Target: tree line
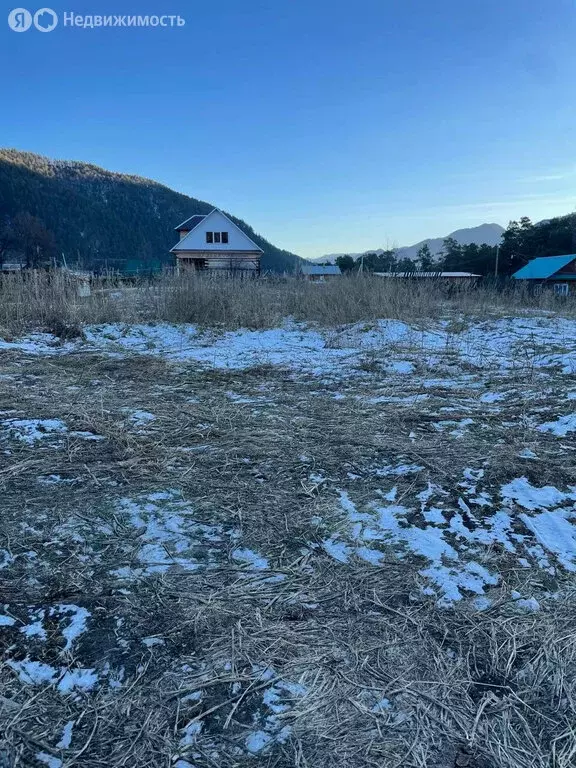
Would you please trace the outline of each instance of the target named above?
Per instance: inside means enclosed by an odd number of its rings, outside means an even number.
[[[191,215],[208,213],[212,208],[210,204],[178,193],[152,181],[138,177],[112,173],[85,163],[54,161],[36,154],[0,149],[0,262],[19,260],[29,268],[65,262],[96,271],[111,269],[130,272],[140,270],[147,271],[174,262],[169,252],[177,238],[172,228]],[[361,261],[342,255],[337,262],[343,271],[351,272],[361,267],[368,272],[465,271],[486,275],[510,276],[534,257],[576,253],[576,213],[533,224],[527,216],[510,222],[502,237],[499,248],[485,244],[461,245],[451,238],[445,239],[440,256],[433,256],[425,244],[414,259],[405,258],[393,250],[364,254]],[[290,252],[276,248],[240,219],[230,218],[265,251],[261,264],[263,271],[292,272],[302,260]]]
[[[345,274],[361,270],[369,272],[464,271],[486,276],[508,277],[536,257],[576,253],[576,214],[570,214],[534,224],[527,216],[510,222],[502,236],[501,242],[497,247],[486,244],[461,244],[452,238],[445,238],[440,254],[433,256],[427,243],[420,248],[415,259],[400,257],[394,249],[381,252],[368,252],[356,259],[349,255],[338,256],[336,263]]]

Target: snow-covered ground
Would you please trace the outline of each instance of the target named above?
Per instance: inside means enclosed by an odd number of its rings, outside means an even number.
[[[550,420],[538,417],[539,407],[523,417],[535,443],[539,432],[565,438],[576,431],[576,414],[571,403],[576,395],[568,389],[576,369],[576,321],[538,316],[469,323],[446,321],[421,329],[393,320],[328,329],[310,328],[287,321],[283,328],[219,333],[182,325],[88,326],[84,340],[62,345],[47,334],[36,334],[20,341],[0,342],[0,348],[40,356],[64,356],[98,351],[117,359],[134,354],[159,357],[177,364],[198,363],[208,368],[241,370],[266,364],[287,369],[292,376],[311,375],[330,383],[372,376],[373,386],[385,391],[363,399],[373,405],[431,410],[429,390],[455,391],[453,406],[440,408],[429,426],[452,441],[468,437],[483,426],[477,412],[494,416],[506,410],[506,404],[520,393],[524,399],[535,398],[539,388],[519,390],[517,377],[556,374],[555,384],[565,384],[565,412]],[[516,555],[524,568],[530,566],[525,535],[530,532],[547,553],[533,562],[549,564],[549,555],[566,569],[576,569],[574,514],[575,486],[537,488],[523,476],[512,479],[496,493],[493,487],[483,489],[484,468],[466,469],[472,479],[459,484],[458,510],[445,514],[447,492],[436,479],[427,482],[415,496],[424,525],[408,523],[416,507],[397,503],[395,486],[387,489],[387,505],[374,498],[360,511],[343,491],[351,529],[349,541],[341,534],[328,536],[322,547],[339,562],[348,562],[352,553],[377,566],[383,553],[373,547],[374,542],[395,546],[399,555],[408,550],[429,562],[420,571],[431,583],[441,603],[462,599],[462,591],[481,595],[500,581],[480,552],[496,544]],[[166,570],[172,562],[193,569],[194,563],[174,554],[167,559],[166,543],[173,545],[176,553],[188,549],[182,519],[176,514],[160,521],[149,501],[145,514],[128,505],[134,526],[146,529],[149,542],[139,556],[147,571]],[[15,439],[31,446],[41,442],[57,442],[65,436],[97,441],[105,438],[87,431],[70,430],[61,419],[16,418],[11,411],[0,424],[0,440],[8,444]],[[374,470],[379,477],[412,476],[417,483],[425,467],[399,463]],[[155,414],[142,408],[125,407],[123,413],[142,433],[157,420]],[[273,407],[274,399],[263,393],[248,397],[230,391],[225,394],[233,404]],[[267,558],[239,546],[232,556],[262,570],[268,567]],[[464,408],[471,415],[444,419],[463,405],[455,390],[471,392]],[[481,378],[486,375],[498,377],[500,392]],[[512,517],[524,522],[524,533],[513,530]],[[338,401],[351,396],[345,390],[331,395]],[[478,507],[483,512],[481,521],[473,516]],[[527,448],[526,460],[538,456]],[[402,395],[404,389],[420,391]]]
[[[419,714],[392,680],[377,675],[385,626],[379,620],[401,619],[398,642],[406,640],[404,622],[464,615],[471,623],[505,610],[501,626],[539,620],[568,595],[576,577],[576,472],[574,468],[576,421],[576,321],[542,316],[470,322],[455,318],[418,327],[392,320],[327,329],[289,323],[273,330],[221,332],[168,324],[88,327],[84,339],[63,344],[45,333],[1,343],[0,467],[5,513],[0,524],[0,584],[17,584],[0,603],[1,680],[20,702],[46,695],[41,744],[33,756],[42,764],[61,766],[90,740],[93,723],[83,720],[86,702],[104,701],[104,711],[138,691],[151,708],[158,689],[170,724],[153,742],[171,745],[162,758],[185,768],[209,755],[213,765],[266,761],[277,751],[289,761],[307,728],[342,682],[352,685],[340,698],[367,722],[375,722],[374,743],[385,733],[406,734],[398,760],[416,740],[409,725]],[[458,678],[469,659],[452,641],[435,649]],[[147,718],[136,703],[130,739]],[[469,732],[476,728],[477,702],[471,698]],[[414,679],[427,681],[430,670],[421,669]]]
[[[288,322],[281,328],[254,331],[246,330],[224,332],[202,331],[195,326],[163,324],[126,326],[117,324],[90,326],[85,329],[85,341],[61,343],[49,334],[34,334],[20,341],[0,342],[0,349],[10,349],[36,354],[67,354],[81,350],[101,350],[116,354],[133,353],[161,356],[174,361],[196,361],[212,367],[242,369],[257,365],[272,364],[318,375],[350,373],[366,353],[390,350],[390,372],[409,375],[413,370],[413,358],[428,364],[434,363],[438,355],[450,354],[476,368],[509,368],[560,366],[565,373],[576,373],[576,321],[553,317],[522,317],[470,323],[452,320],[427,324],[424,329],[393,320],[384,320],[371,324],[357,324],[336,329],[319,329]],[[411,356],[409,360],[403,360],[399,350]]]
[[[404,552],[411,552],[428,562],[420,572],[430,584],[423,589],[426,593],[437,597],[439,606],[449,606],[462,599],[465,593],[483,596],[501,582],[497,564],[491,565],[490,551],[496,544],[513,557],[519,569],[542,568],[553,574],[557,568],[576,571],[576,484],[563,493],[553,486],[535,487],[523,476],[503,486],[496,495],[482,489],[483,470],[466,470],[459,486],[458,509],[448,509],[450,493],[439,485],[428,483],[428,487],[416,494],[418,508],[396,504],[397,490],[394,486],[383,500],[375,500],[361,513],[345,491],[340,492],[341,505],[350,523],[347,539],[332,537],[324,542],[324,548],[337,561],[348,564],[353,555],[377,566],[384,560],[386,549],[392,547],[398,557],[404,557]],[[417,508],[425,523],[416,524],[409,522]],[[423,467],[404,467],[399,474],[417,473]],[[525,524],[525,532],[519,532],[518,519]],[[487,607],[491,601],[484,599],[477,606]]]

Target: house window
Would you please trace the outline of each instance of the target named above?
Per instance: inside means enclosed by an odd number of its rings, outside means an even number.
[[[209,231],[211,232],[206,232],[206,243],[212,244],[214,243],[218,243],[229,244],[229,232],[213,232]]]
[[[569,285],[566,283],[555,283],[554,286],[554,293],[559,296],[567,296],[569,293]]]

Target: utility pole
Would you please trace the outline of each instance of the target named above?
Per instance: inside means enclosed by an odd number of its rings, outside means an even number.
[[[500,245],[498,245],[496,249],[495,269],[494,273],[495,277],[498,277],[499,263],[499,261]]]

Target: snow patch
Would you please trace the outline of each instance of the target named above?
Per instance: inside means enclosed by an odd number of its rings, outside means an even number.
[[[177,494],[170,491],[151,494],[134,500],[129,498],[123,499],[118,503],[118,510],[128,516],[133,527],[138,530],[141,544],[138,555],[144,573],[148,574],[165,572],[172,566],[176,565],[188,570],[194,570],[200,567],[201,563],[194,555],[194,550],[207,542],[220,542],[222,530],[219,526],[210,526],[199,523],[192,519],[190,505],[179,499]],[[116,575],[122,578],[130,578],[140,574],[128,568],[120,568],[115,571]]]
[[[30,446],[41,440],[68,432],[68,428],[61,420],[55,419],[39,420],[41,419],[9,419],[2,422],[1,426],[5,429],[7,436],[17,440]]]
[[[269,566],[268,560],[249,549],[244,548],[242,549],[236,549],[232,552],[232,556],[235,560],[246,563],[252,566],[253,569],[258,570],[267,570]]]
[[[552,486],[546,486],[539,488],[531,485],[525,476],[516,479],[501,487],[501,496],[506,501],[515,503],[527,510],[534,510],[558,506],[568,500],[576,500],[576,492],[565,493]]]
[[[344,542],[338,541],[333,538],[322,541],[322,546],[328,555],[339,562],[344,563],[348,563],[351,550]]]
[[[21,681],[26,684],[39,685],[46,683],[53,683],[57,674],[57,670],[50,666],[41,662],[31,661],[28,658],[22,661],[7,660],[6,664],[17,673]]]
[[[69,694],[77,689],[88,691],[92,689],[98,681],[98,676],[94,669],[84,669],[80,668],[72,669],[65,667],[58,669],[38,661],[31,661],[28,657],[22,661],[7,660],[7,665],[15,671],[23,683],[30,685],[56,684],[56,689],[63,694]]]
[[[576,413],[560,417],[557,421],[545,423],[539,426],[538,430],[542,432],[549,432],[559,437],[564,437],[569,433],[576,431]]]
[[[57,749],[67,749],[71,746],[73,728],[75,724],[74,720],[70,721],[64,726],[61,739],[56,746]]]
[[[245,744],[248,751],[254,754],[258,753],[265,749],[273,740],[273,735],[259,729],[258,731],[250,733],[246,739]]]
[[[128,415],[130,420],[131,421],[138,426],[141,426],[149,423],[155,420],[156,416],[149,412],[143,410],[127,408],[123,408],[122,411]]]
[[[560,563],[569,571],[576,572],[576,526],[569,521],[573,520],[576,524],[576,512],[567,510],[557,509],[556,510],[546,511],[534,516],[520,514],[521,518],[529,530],[533,532],[540,544],[547,550],[555,553]]]
[[[490,404],[501,401],[505,399],[505,395],[501,393],[487,392],[482,395],[480,399],[481,403]]]
[[[61,760],[54,756],[44,752],[38,752],[35,756],[38,761],[48,766],[48,768],[61,768],[63,764]]]
[[[66,644],[63,650],[65,652],[70,651],[74,643],[82,633],[86,631],[87,627],[87,621],[91,614],[85,608],[72,605],[66,605],[62,604],[57,607],[56,611],[51,611],[51,613],[56,612],[66,615],[70,615],[70,620],[68,625],[62,630],[62,634],[66,640]]]
[[[72,692],[77,689],[85,691],[91,691],[98,681],[98,675],[94,669],[67,669],[62,676],[58,683],[57,688],[59,692],[64,694]]]

